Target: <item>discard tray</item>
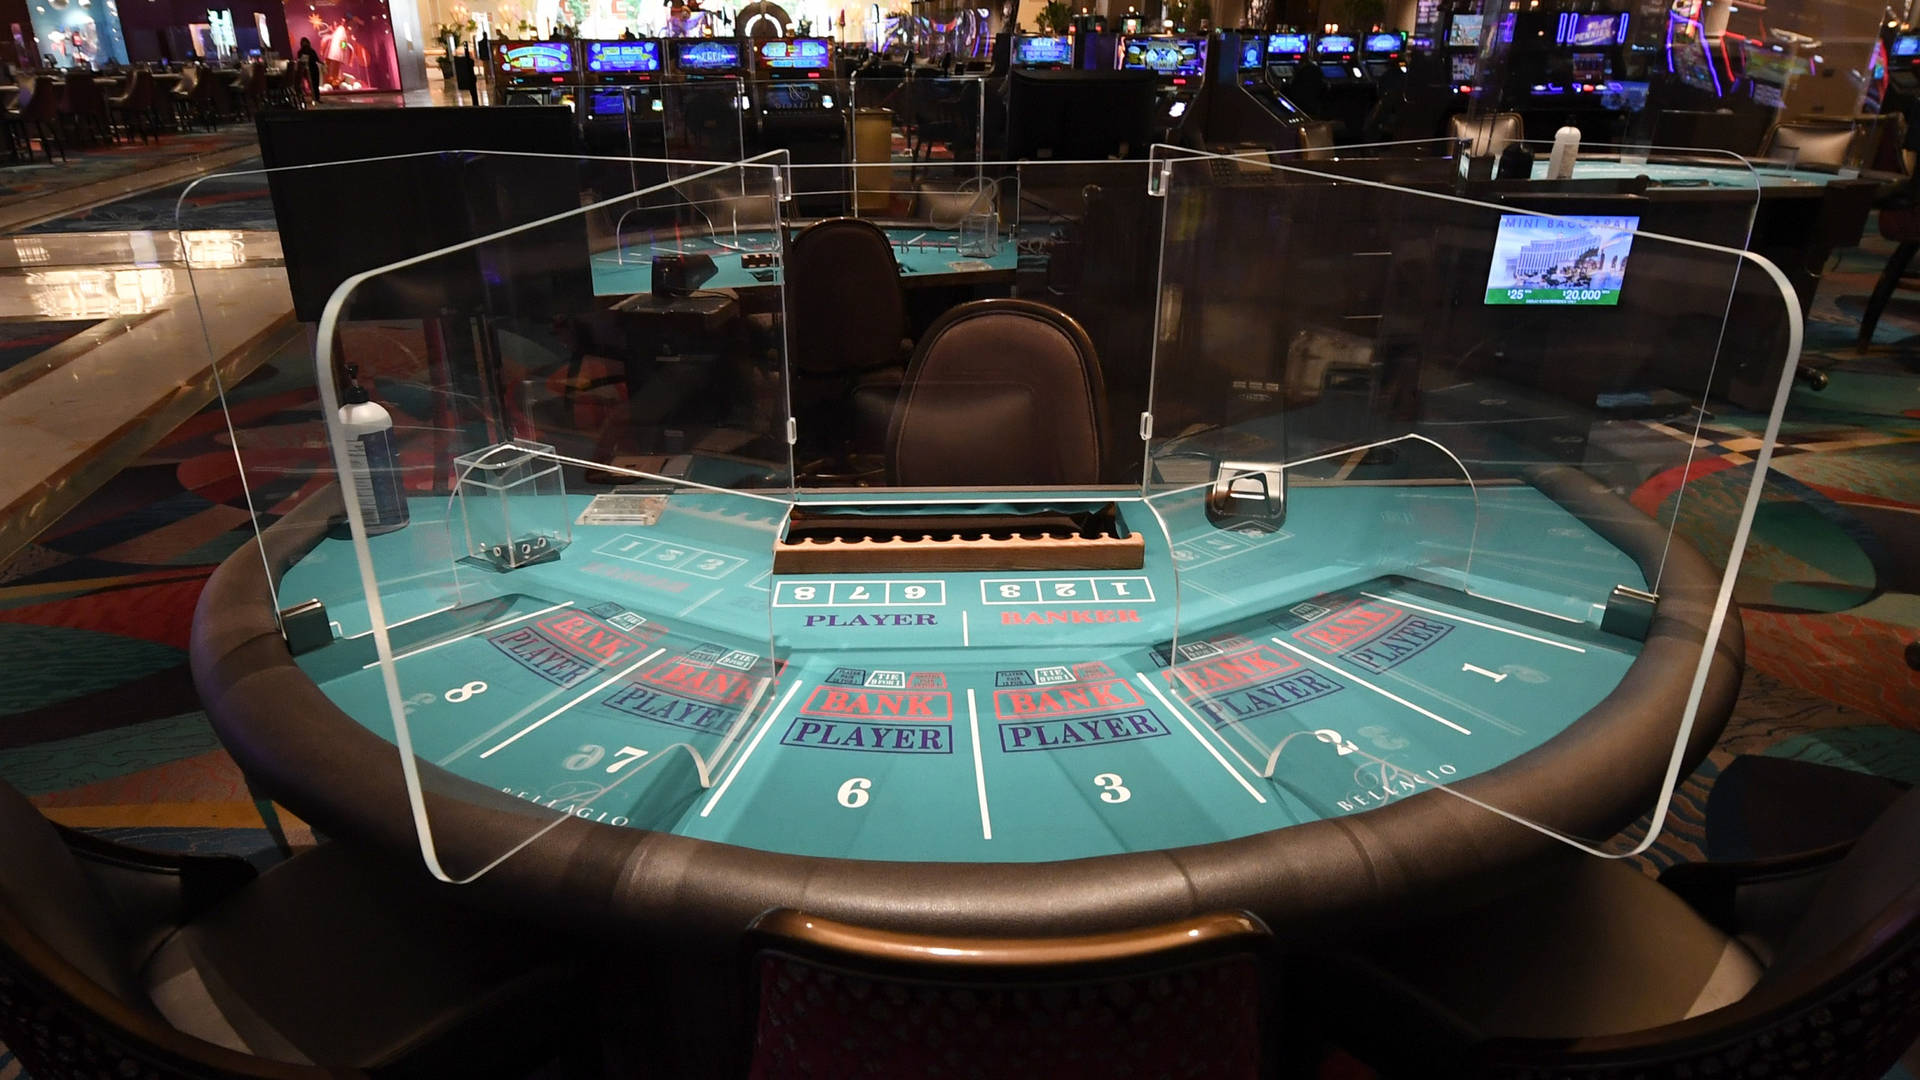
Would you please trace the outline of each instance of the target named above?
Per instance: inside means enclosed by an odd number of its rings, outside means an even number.
[[[1143,536],[1128,529],[1115,502],[1100,504],[1042,506],[1011,512],[970,514],[954,513],[950,508],[905,506],[878,512],[872,506],[855,511],[835,507],[795,508],[785,534],[775,547],[773,569],[775,574],[812,574],[914,571],[1064,570],[1141,569],[1145,561]]]

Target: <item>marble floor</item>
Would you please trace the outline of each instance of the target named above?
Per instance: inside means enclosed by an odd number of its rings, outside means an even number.
[[[0,558],[9,555],[218,394],[220,379],[237,380],[271,352],[305,331],[295,323],[277,233],[268,231],[186,230],[0,236],[0,319],[92,322],[88,330],[0,373],[0,447],[11,467],[0,471]],[[145,173],[144,190],[185,179],[178,169]],[[46,218],[9,213],[0,205],[0,217],[14,231]],[[98,204],[77,192],[53,216]],[[230,154],[199,162],[202,173],[231,167]]]

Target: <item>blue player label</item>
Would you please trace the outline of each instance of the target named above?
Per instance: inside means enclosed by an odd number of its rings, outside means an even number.
[[[1410,659],[1450,633],[1456,627],[1452,622],[1421,615],[1382,601],[1353,601],[1292,632],[1292,637],[1303,644],[1345,660],[1368,671],[1380,674]]]

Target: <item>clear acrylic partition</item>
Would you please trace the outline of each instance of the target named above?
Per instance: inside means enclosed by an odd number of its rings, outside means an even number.
[[[746,134],[751,106],[745,81],[735,77],[665,84],[657,88],[661,98],[661,134],[667,159],[689,163],[739,161],[746,157]],[[648,145],[639,136],[648,132],[648,126],[636,123],[635,151]]]
[[[170,228],[170,205],[143,201],[118,205],[141,208],[127,220],[109,224],[72,217],[48,222],[0,240],[0,266],[12,284],[3,315],[50,324],[59,334],[0,372],[0,396],[13,395],[37,381],[42,392],[63,383],[72,388],[113,386],[109,407],[88,409],[83,424],[100,425],[90,433],[101,438],[95,449],[54,474],[32,468],[16,470],[9,496],[23,508],[0,522],[0,551],[16,552],[134,460],[142,451],[188,420],[210,401],[215,389],[209,371],[183,365],[173,342],[195,340],[201,332],[186,265],[196,251],[216,259],[229,244],[227,235],[192,237],[193,246],[183,245]],[[41,412],[48,396],[14,396],[6,424],[10,432],[39,423],[67,428],[70,420]],[[227,343],[227,363],[240,363],[244,358],[231,355],[240,343]]]
[[[1647,225],[1723,216],[1743,239],[1752,191],[1680,197],[1571,185],[1555,196],[1485,185],[1486,200],[1457,197],[1451,161],[1419,188],[1341,176],[1329,161],[1286,166],[1187,157],[1162,159],[1157,181],[1166,209],[1145,489],[1171,536],[1180,614],[1162,683],[1264,792],[1301,819],[1357,813],[1437,787],[1596,852],[1624,820],[1597,825],[1560,811],[1564,778],[1491,800],[1468,782],[1583,724],[1658,724],[1670,769],[1637,779],[1672,789],[1695,727],[1722,721],[1697,713],[1704,676],[1738,565],[1709,566],[1650,512],[1720,460],[1697,432],[1738,291],[1761,286],[1745,316],[1791,329],[1771,422],[1753,482],[1724,493],[1725,550],[1740,552],[1798,348],[1799,307],[1782,276],[1733,247],[1658,235]],[[1581,719],[1612,696],[1629,718]],[[1661,693],[1643,701],[1652,671],[1628,672],[1642,662],[1657,666]]]
[[[970,301],[1008,296],[1042,302],[1075,319],[1091,338],[1104,370],[1116,435],[1124,435],[1145,404],[1159,261],[1157,237],[1163,207],[1148,191],[1148,161],[981,162],[941,160],[838,167],[795,163],[788,173],[797,192],[786,222],[796,237],[821,220],[849,215],[870,222],[885,234],[897,272],[898,292],[887,296],[876,281],[840,268],[813,268],[787,283],[789,363],[794,369],[797,479],[801,487],[886,486],[882,460],[893,389],[920,339],[945,312]],[[1141,461],[1138,442],[1116,436],[1102,483],[1137,481]],[[874,370],[852,376],[864,385],[851,416],[842,405],[849,364]],[[848,340],[861,342],[856,360],[848,362]]]
[[[441,878],[470,881],[568,818],[669,830],[720,784],[751,723],[775,698],[766,578],[791,487],[778,291],[751,279],[726,285],[704,272],[752,237],[778,236],[781,209],[774,167],[726,164],[688,172],[672,183],[551,215],[348,278],[329,299],[314,363],[344,515],[288,576],[321,562],[360,588],[359,601],[328,605],[333,637],[300,662],[343,711],[395,744],[406,771],[424,855]],[[540,178],[572,189],[591,162],[579,167]],[[513,185],[497,160],[475,182]],[[357,405],[356,383],[374,399]]]
[[[856,119],[856,160],[866,162],[887,160],[897,155],[912,161],[980,161],[985,155],[990,80],[984,76],[856,76],[848,82]],[[879,121],[886,121],[889,138],[883,153],[877,134]],[[861,117],[867,117],[868,141],[860,141]]]

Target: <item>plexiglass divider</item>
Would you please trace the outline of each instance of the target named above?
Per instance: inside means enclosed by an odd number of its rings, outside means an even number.
[[[1648,484],[1677,500],[1696,471],[1698,407],[1715,377],[1735,283],[1764,280],[1752,317],[1788,326],[1791,371],[1799,312],[1777,271],[1731,246],[1651,231],[1674,193],[1625,184],[1508,190],[1465,176],[1445,144],[1255,158],[1157,149],[1152,161],[885,163],[885,206],[842,164],[620,161],[661,181],[604,198],[603,159],[548,169],[539,186],[571,204],[544,214],[512,199],[529,166],[514,155],[465,155],[443,166],[456,190],[501,191],[474,237],[352,277],[331,298],[317,341],[312,434],[325,427],[333,468],[255,443],[241,457],[282,492],[310,495],[311,551],[288,571],[278,603],[321,599],[333,633],[298,660],[349,715],[397,744],[424,850],[441,877],[470,881],[570,816],[776,851],[864,858],[1056,859],[1203,843],[1370,809],[1434,787],[1596,851],[1605,837],[1557,814],[1552,792],[1489,799],[1475,779],[1583,724],[1651,723],[1674,783],[1708,688],[1708,662],[1737,566],[1707,566],[1636,505]],[[795,264],[791,236],[854,211],[885,234],[899,293],[837,261]],[[1709,178],[1692,211],[1745,240],[1753,192]],[[1037,301],[982,337],[953,310],[983,296]],[[1104,389],[1104,412],[1073,416],[1058,373],[1077,370]],[[1727,550],[1743,544],[1756,488],[1728,519]],[[951,813],[867,814],[912,802]]]
[[[324,308],[312,367],[332,468],[276,480],[315,496],[302,515],[313,545],[281,582],[279,604],[319,599],[331,631],[300,654],[301,665],[355,720],[395,742],[408,778],[423,849],[436,873],[453,881],[473,878],[568,815],[662,829],[697,795],[719,783],[740,731],[774,687],[763,580],[791,485],[779,311],[703,285],[694,249],[751,221],[777,235],[781,206],[775,165],[674,165],[675,181],[585,205],[599,161],[452,154],[442,198],[497,211],[465,219],[495,226],[479,237],[347,278]],[[655,237],[672,233],[682,249],[623,272],[616,248],[621,216],[638,214]],[[555,212],[517,222],[510,218],[516,182],[541,184]],[[646,725],[615,745],[573,727],[590,716]],[[464,827],[487,791],[496,793],[490,829]],[[648,280],[605,284],[626,271]],[[451,783],[445,769],[482,785]]]
[[[1645,225],[1680,213],[1644,187],[1488,190],[1489,200],[1461,198],[1443,174],[1415,187],[1341,174],[1336,161],[1216,159],[1165,150],[1155,163],[1165,215],[1145,490],[1173,528],[1181,615],[1166,683],[1289,802],[1316,816],[1340,816],[1440,787],[1593,852],[1608,838],[1550,795],[1461,782],[1539,748],[1577,724],[1649,723],[1671,758],[1650,838],[1699,724],[1723,723],[1730,698],[1698,717],[1739,557],[1714,567],[1630,500],[1645,484],[1685,486],[1701,462],[1697,429],[1740,278],[1765,283],[1764,320],[1792,329],[1771,423],[1776,425],[1798,349],[1799,305],[1777,269],[1735,247],[1653,233]],[[1721,227],[1743,242],[1753,191],[1731,186],[1720,199]],[[1744,538],[1765,457],[1726,529]],[[1263,222],[1259,245],[1248,244],[1246,222]],[[1717,204],[1688,200],[1690,213],[1705,217]]]

